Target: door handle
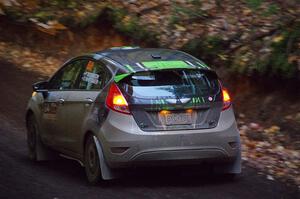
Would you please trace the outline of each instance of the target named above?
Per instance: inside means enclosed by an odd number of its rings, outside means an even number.
[[[57,101],[59,105],[63,105],[65,101],[63,98],[61,98]]]
[[[94,102],[91,98],[86,98],[85,101],[85,105],[88,106]]]

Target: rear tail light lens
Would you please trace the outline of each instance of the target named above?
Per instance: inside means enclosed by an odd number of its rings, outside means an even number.
[[[226,88],[222,87],[222,94],[223,102],[223,106],[222,110],[225,110],[229,108],[231,104],[231,100],[228,90]]]
[[[130,113],[127,101],[126,100],[118,87],[115,83],[113,83],[110,88],[108,94],[107,98],[106,99],[106,104],[109,108],[113,110],[121,113],[130,114]]]

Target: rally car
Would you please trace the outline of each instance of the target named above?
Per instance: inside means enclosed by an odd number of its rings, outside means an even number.
[[[119,168],[126,168],[148,166],[159,166],[194,165],[205,163],[210,165],[215,171],[234,175],[241,173],[241,153],[240,138],[235,119],[230,96],[227,89],[223,87],[216,73],[200,60],[186,53],[175,50],[151,48],[127,47],[116,47],[102,51],[76,57],[66,62],[49,80],[40,82],[34,84],[32,96],[29,101],[26,114],[27,140],[30,158],[37,161],[51,159],[56,154],[79,161],[85,168],[87,178],[90,183],[96,183],[101,179],[106,180],[116,178]]]

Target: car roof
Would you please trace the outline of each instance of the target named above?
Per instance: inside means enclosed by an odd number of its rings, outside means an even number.
[[[201,61],[190,55],[181,51],[168,49],[156,48],[151,48],[129,47],[125,47],[116,47],[108,49],[101,51],[95,52],[96,55],[110,59],[117,63],[118,65],[114,64],[118,67],[122,69],[123,73],[130,73],[142,71],[155,70],[160,70],[165,69],[168,64],[170,66],[166,69],[179,68],[199,68],[209,70],[211,69]]]

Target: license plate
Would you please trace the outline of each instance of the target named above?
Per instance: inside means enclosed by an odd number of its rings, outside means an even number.
[[[190,113],[171,113],[163,115],[165,122],[166,125],[177,125],[192,124],[192,114]]]

